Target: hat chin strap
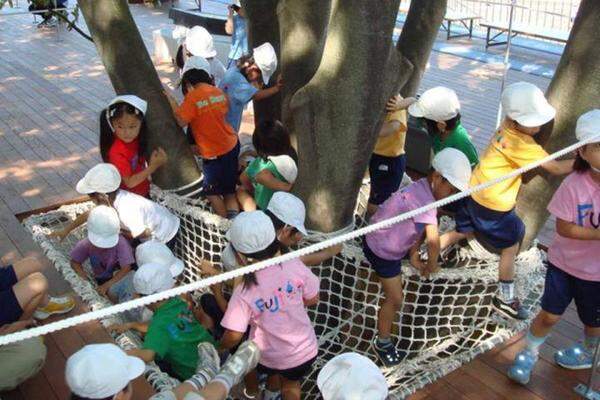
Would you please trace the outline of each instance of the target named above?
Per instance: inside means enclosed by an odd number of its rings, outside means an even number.
[[[109,106],[106,110],[105,115],[106,120],[112,132],[116,131],[115,130],[111,123],[110,119],[111,117],[110,107]]]

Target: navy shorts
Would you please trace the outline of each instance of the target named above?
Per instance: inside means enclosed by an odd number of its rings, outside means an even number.
[[[504,249],[512,246],[522,241],[525,234],[525,225],[516,213],[514,209],[506,212],[491,210],[475,202],[472,198],[468,198],[457,211],[455,217],[457,231],[462,233],[479,232],[488,244],[498,249]]]
[[[229,152],[214,159],[203,159],[203,188],[202,193],[205,195],[226,195],[235,193],[238,174],[238,158],[240,149],[239,140],[235,147]]]
[[[379,277],[384,278],[392,278],[397,276],[401,274],[401,265],[402,259],[398,260],[390,260],[384,259],[376,255],[369,247],[365,239],[363,239],[363,252],[368,261]]]
[[[274,369],[264,366],[259,363],[257,366],[257,372],[260,374],[265,374],[269,376],[276,375],[280,375],[286,379],[292,381],[300,381],[309,373],[316,358],[316,357],[296,367],[284,370],[280,370]]]
[[[8,265],[8,266],[0,268],[0,326],[18,321],[22,315],[23,311],[12,288],[18,281],[13,265]]]
[[[405,170],[406,159],[404,154],[396,157],[387,157],[376,154],[372,154],[369,165],[369,170],[371,185],[369,198],[368,202],[372,204],[379,205],[386,201],[393,193],[397,191],[402,181]]]
[[[583,324],[589,327],[596,328],[600,327],[600,282],[596,281],[589,281],[581,279],[569,274],[548,262],[544,291],[541,301],[541,306],[544,311],[556,315],[562,315],[573,299],[577,309],[578,315]]]

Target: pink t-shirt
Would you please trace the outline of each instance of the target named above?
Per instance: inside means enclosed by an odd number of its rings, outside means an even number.
[[[261,364],[272,369],[284,370],[298,366],[317,356],[318,347],[317,339],[303,302],[316,296],[319,292],[319,279],[298,259],[259,270],[256,274],[258,284],[245,289],[241,283],[234,291],[221,324],[224,328],[238,332],[245,332],[249,324],[251,326],[250,337],[261,350]]]
[[[575,172],[566,177],[555,193],[548,207],[548,211],[557,218],[587,228],[600,229],[600,185],[592,179],[589,172],[581,173]],[[571,239],[563,237],[556,233],[553,242],[548,251],[548,258],[551,263],[569,274],[581,279],[591,281],[600,281],[600,258],[597,253],[600,248],[600,241]]]
[[[437,210],[433,209],[385,229],[381,229],[366,235],[366,241],[368,246],[375,255],[387,260],[399,260],[404,257],[423,232],[425,225],[437,225]],[[375,223],[421,207],[435,201],[429,183],[425,177],[395,193],[381,205],[371,219],[371,223]]]

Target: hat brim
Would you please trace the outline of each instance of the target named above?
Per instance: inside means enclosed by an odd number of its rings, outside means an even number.
[[[186,47],[188,51],[193,55],[191,56],[197,56],[205,58],[205,59],[215,57],[217,54],[216,50],[213,49],[213,51],[207,52],[203,52],[202,49],[198,49],[193,43],[187,43],[186,41]]]
[[[130,381],[135,379],[142,375],[145,371],[146,365],[143,360],[137,357],[131,356],[127,356],[127,369],[128,377]]]
[[[267,85],[269,84],[272,73],[269,73],[265,72],[259,65],[259,70],[260,68],[261,72],[264,84]]]
[[[224,249],[221,254],[221,263],[224,269],[228,271],[234,270],[240,267],[237,261],[233,247],[230,243]]]
[[[92,188],[88,186],[86,180],[85,182],[85,178],[83,178],[79,180],[76,186],[76,191],[81,194],[89,194],[95,192]]]
[[[414,117],[419,118],[423,118],[425,117],[425,113],[418,101],[409,106],[408,109],[409,114]]]
[[[308,234],[307,230],[303,224],[302,225],[294,226],[295,228],[305,236],[308,236]]]
[[[444,176],[444,177],[449,183],[460,191],[462,192],[468,190],[469,188],[469,184],[458,180],[453,178],[454,177],[448,177]]]
[[[520,116],[514,119],[520,124],[525,127],[536,127],[544,125],[554,119],[556,114],[556,110],[553,107],[549,106],[535,114],[532,114]]]
[[[95,233],[88,230],[88,238],[91,243],[95,246],[99,248],[111,248],[116,246],[118,242],[119,238],[119,234],[114,235],[107,237],[95,234]]]
[[[177,258],[175,258],[175,262],[169,266],[169,269],[173,278],[175,278],[179,276],[184,270],[184,265],[183,261]]]

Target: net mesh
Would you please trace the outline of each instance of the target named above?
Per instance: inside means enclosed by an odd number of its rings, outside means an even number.
[[[528,322],[511,322],[498,318],[492,311],[491,301],[496,291],[498,257],[488,252],[474,241],[463,247],[453,246],[443,255],[448,259],[446,264],[456,267],[442,270],[430,279],[424,279],[409,264],[403,265],[404,287],[404,304],[393,333],[399,348],[408,355],[399,366],[383,370],[390,388],[390,398],[400,399],[451,371],[526,327]],[[339,255],[312,270],[321,280],[320,303],[309,311],[319,342],[319,354],[310,375],[303,383],[303,392],[307,398],[319,398],[316,377],[322,366],[335,355],[351,351],[363,354],[375,361],[376,357],[370,345],[376,333],[377,310],[382,295],[374,273],[364,258],[359,241],[347,241]],[[230,222],[211,213],[208,204],[201,200],[186,199],[153,188],[153,195],[156,201],[166,206],[182,220],[174,253],[184,260],[186,267],[181,279],[185,284],[202,279],[201,261],[207,260],[220,267],[220,253],[226,243],[225,234]],[[74,273],[69,264],[68,253],[75,243],[86,235],[84,226],[73,232],[62,242],[48,239],[47,234],[65,226],[78,214],[90,208],[92,203],[64,206],[57,210],[27,218],[25,224],[59,270],[88,304],[94,309],[108,305],[108,301],[97,294],[94,287]],[[543,286],[544,271],[543,262],[544,254],[535,247],[520,254],[516,261],[517,292],[531,312],[537,305]],[[177,381],[160,372],[156,366],[151,366],[149,380],[159,390],[173,386]],[[368,188],[366,184],[361,191],[356,209],[356,224],[362,226]],[[124,347],[140,345],[140,338],[131,333],[116,336],[117,343]],[[446,231],[452,229],[452,221],[443,217],[439,229]],[[127,315],[120,315],[102,323],[108,325],[123,321]]]

